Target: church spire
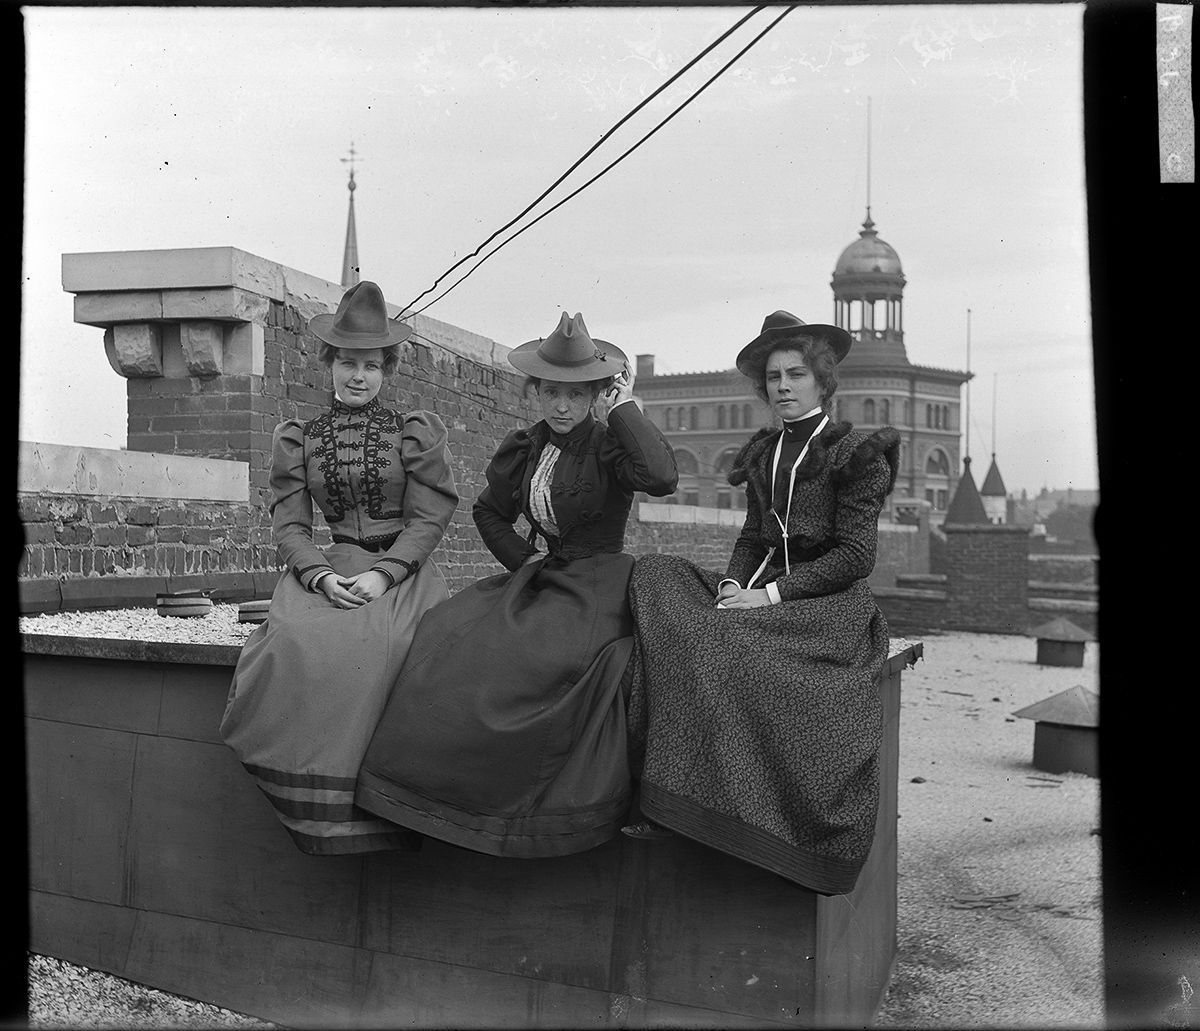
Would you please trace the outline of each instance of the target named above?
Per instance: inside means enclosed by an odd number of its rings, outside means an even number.
[[[339,159],[344,163],[349,163],[349,208],[342,269],[341,284],[344,289],[360,282],[354,206],[355,174],[354,164],[356,157],[353,141],[350,146],[349,157]]]

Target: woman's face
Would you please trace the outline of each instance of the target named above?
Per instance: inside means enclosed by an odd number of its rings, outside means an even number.
[[[333,387],[338,398],[350,407],[359,407],[368,403],[376,397],[382,387],[383,377],[384,352],[382,348],[362,349],[349,349],[339,348],[332,364]]]
[[[555,381],[543,380],[537,388],[537,394],[541,405],[543,417],[552,430],[559,433],[565,433],[581,423],[588,415],[594,399],[592,389],[588,383],[566,383]]]
[[[784,420],[796,420],[819,405],[821,401],[821,388],[801,353],[793,350],[781,350],[770,354],[765,371],[765,383],[768,399],[776,413]]]

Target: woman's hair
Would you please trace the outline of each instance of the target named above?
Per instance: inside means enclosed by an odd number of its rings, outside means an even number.
[[[400,344],[396,344],[381,348],[383,355],[383,372],[386,377],[393,374],[398,366],[400,358]],[[340,350],[337,346],[322,341],[318,354],[319,361],[327,368],[331,367]]]
[[[754,393],[764,401],[769,401],[766,385],[766,367],[771,355],[781,351],[794,351],[800,353],[820,388],[822,408],[828,409],[830,401],[838,387],[837,358],[829,344],[823,340],[800,334],[777,340],[754,360],[751,372]]]
[[[591,388],[593,400],[597,398],[613,384],[615,377],[608,377],[586,382],[582,384]],[[531,390],[536,392],[540,387],[542,379],[535,376],[527,376],[522,389],[527,393]]]

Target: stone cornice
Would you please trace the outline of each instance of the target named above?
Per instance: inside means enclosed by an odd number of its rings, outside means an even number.
[[[293,305],[304,318],[337,309],[344,287],[233,247],[172,248],[167,249],[66,253],[62,254],[62,284],[65,291],[76,294],[74,321],[107,329],[124,324],[150,324],[185,320],[216,321],[263,325],[271,300]],[[415,331],[414,342],[423,343],[422,337],[459,357],[511,371],[506,360],[509,348],[485,336],[418,314],[409,320]],[[389,315],[399,315],[400,307],[389,303]],[[156,374],[152,369],[134,374]]]

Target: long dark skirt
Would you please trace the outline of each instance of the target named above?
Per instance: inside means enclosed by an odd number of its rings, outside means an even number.
[[[272,598],[267,622],[256,628],[244,645],[236,667],[220,732],[272,804],[297,847],[309,854],[343,854],[419,847],[420,839],[354,806],[353,791],[363,754],[423,614],[450,595],[437,565],[427,561],[416,573],[378,599],[353,610],[334,608],[323,594],[307,591],[289,571],[280,578]],[[365,572],[379,557],[353,544],[336,543],[324,552],[335,572],[346,577]]]
[[[646,816],[671,829],[827,895],[851,891],[872,844],[879,794],[878,756],[882,719],[877,680],[888,651],[888,628],[864,581],[833,595],[746,610],[715,609],[718,575],[671,555],[639,557],[629,586],[637,637],[629,707],[632,760],[641,777],[641,807]]]
[[[426,615],[365,756],[355,801],[366,810],[427,835],[492,855],[527,857],[564,855],[597,846],[617,834],[630,806],[624,679],[633,645],[626,591],[633,558],[623,554],[603,554],[564,562],[549,558],[471,585]]]

